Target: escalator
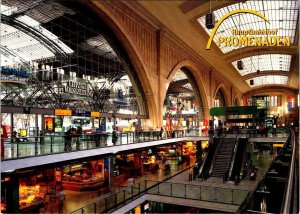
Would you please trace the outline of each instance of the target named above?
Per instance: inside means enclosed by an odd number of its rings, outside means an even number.
[[[201,178],[206,179],[208,177],[209,173],[209,171],[211,167],[215,154],[216,151],[220,140],[219,138],[213,138],[211,143],[209,144],[208,151],[205,156],[197,174],[198,174],[198,177]]]
[[[210,170],[210,176],[215,177],[219,177],[224,178],[224,176],[228,176],[227,172],[228,173],[230,169],[231,162],[234,157],[235,152],[235,148],[237,144],[236,138],[221,138],[221,141],[219,145],[217,150],[216,155],[213,161],[213,164]]]
[[[245,176],[247,173],[247,167],[249,163],[248,161],[249,157],[246,153],[246,149],[248,144],[248,139],[246,138],[239,138],[238,141],[236,151],[234,155],[233,153],[234,158],[233,158],[229,172],[229,180],[233,180],[237,177],[240,177],[240,175]],[[242,168],[244,172],[240,173]]]

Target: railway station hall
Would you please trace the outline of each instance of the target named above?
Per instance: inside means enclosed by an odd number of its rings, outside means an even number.
[[[0,78],[1,168],[1,213],[74,214],[112,213],[116,214],[185,213],[299,213],[299,12],[299,0],[0,0],[0,49],[1,73]]]

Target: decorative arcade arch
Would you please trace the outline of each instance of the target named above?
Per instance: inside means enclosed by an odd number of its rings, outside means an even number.
[[[230,105],[229,102],[228,96],[225,88],[223,84],[220,84],[215,91],[213,98],[213,107],[225,107]]]
[[[168,80],[169,84],[164,101],[164,109],[163,116],[167,127],[172,125],[172,128],[181,128],[185,127],[189,129],[193,127],[198,127],[207,118],[207,103],[206,96],[201,95],[206,93],[199,87],[203,88],[202,82],[195,70],[190,62],[184,61],[175,66],[171,73],[169,75]]]

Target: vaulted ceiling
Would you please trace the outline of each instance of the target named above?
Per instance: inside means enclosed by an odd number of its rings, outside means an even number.
[[[234,0],[221,1],[215,0],[203,0],[199,1],[140,1],[138,2],[157,18],[166,27],[174,33],[211,65],[214,70],[224,74],[243,94],[253,89],[275,85],[297,89],[299,88],[299,57],[298,44],[299,36],[298,32],[299,28],[299,16],[298,12],[299,8],[299,4],[297,0]],[[258,30],[261,29],[278,29],[278,36],[289,36],[291,39],[291,46],[287,47],[243,47],[239,48],[235,47],[218,47],[214,42],[210,50],[206,50],[206,45],[212,29],[207,29],[205,25],[205,15],[212,11],[215,14],[216,22],[223,16],[228,13],[238,9],[249,9],[259,12],[269,19],[268,23],[251,14],[245,14],[235,15],[225,20],[217,31],[215,35],[224,36],[231,36],[231,29],[245,30],[250,29]],[[237,67],[237,60],[242,60],[244,63],[244,69],[240,71]],[[255,83],[250,85],[250,80]]]

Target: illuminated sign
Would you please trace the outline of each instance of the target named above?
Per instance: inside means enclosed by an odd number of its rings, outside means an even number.
[[[55,109],[55,115],[58,116],[72,116],[72,111],[71,110],[63,109]]]
[[[280,148],[284,146],[284,144],[273,144],[273,147],[280,147]]]
[[[46,117],[44,118],[45,130],[49,131],[53,131],[53,118],[51,117]]]
[[[263,46],[290,46],[291,44],[290,37],[278,36],[278,29],[263,29],[255,30],[251,29],[243,30],[231,29],[232,37],[218,37],[216,43],[218,47],[232,47]],[[239,9],[241,10],[236,10],[229,13],[225,15],[218,21],[213,30],[207,43],[206,49],[209,50],[213,39],[216,33],[222,22],[231,16],[240,13],[249,13],[257,16],[261,18],[265,21],[269,23],[269,20],[265,16],[260,13],[256,11],[245,9]]]
[[[91,117],[100,117],[100,112],[91,112]]]

